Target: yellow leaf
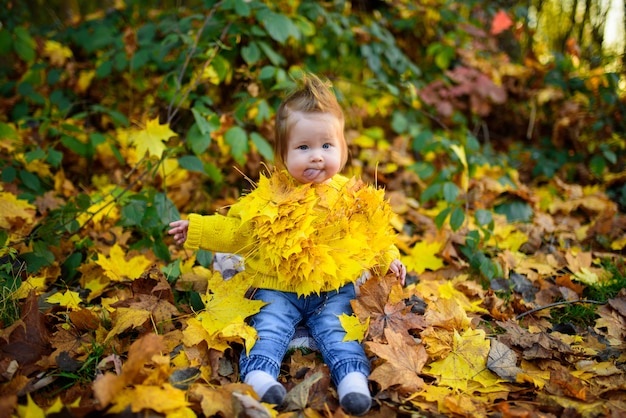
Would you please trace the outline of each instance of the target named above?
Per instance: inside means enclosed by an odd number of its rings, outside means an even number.
[[[508,224],[504,221],[498,221],[495,226],[493,234],[488,242],[488,245],[496,246],[502,249],[507,249],[513,252],[517,252],[521,246],[523,244],[528,241],[527,235],[517,230],[514,225]]]
[[[18,405],[17,410],[17,416],[20,418],[45,418],[45,414],[43,410],[33,401],[29,393],[27,393],[27,405]]]
[[[186,399],[186,392],[167,383],[160,386],[137,385],[131,388],[127,388],[117,394],[113,400],[113,405],[108,412],[115,413],[120,413],[130,406],[132,412],[139,412],[148,410],[152,410],[158,413],[172,413],[187,408],[189,404]]]
[[[468,166],[465,149],[458,145],[451,145],[451,148],[460,160],[463,167],[462,180],[461,189],[466,192],[468,191],[469,175]]]
[[[114,313],[113,320],[114,325],[104,340],[107,341],[114,336],[123,332],[130,328],[135,328],[144,324],[150,316],[150,312],[146,310],[119,307]]]
[[[59,66],[63,66],[67,60],[73,56],[71,49],[67,47],[56,41],[50,40],[45,40],[43,55],[49,58],[52,65]]]
[[[441,247],[441,243],[435,241],[433,242],[420,241],[415,244],[409,255],[400,257],[408,270],[406,271],[413,271],[420,274],[427,270],[437,270],[443,266],[443,260],[435,255],[439,253]]]
[[[96,263],[103,268],[107,277],[113,281],[122,281],[126,279],[133,280],[137,278],[149,267],[152,262],[142,255],[135,256],[128,261],[125,260],[125,255],[121,247],[116,242],[111,249],[108,257],[107,257],[99,253]]]
[[[577,280],[589,285],[597,284],[599,281],[598,275],[588,269],[583,267],[579,271],[574,273],[574,275]]]
[[[349,315],[345,313],[338,317],[342,326],[346,332],[343,341],[355,340],[359,342],[363,340],[369,327],[370,320],[369,316],[363,325],[355,314]]]
[[[485,332],[481,330],[475,330],[469,329],[460,334],[455,329],[453,332],[450,351],[446,357],[430,364],[430,374],[438,377],[440,385],[449,387],[455,389],[466,391],[470,380],[478,381],[485,386],[492,384],[496,384],[498,381],[486,367],[486,363],[490,347],[490,343],[485,337]]]
[[[58,292],[51,296],[46,299],[47,302],[53,304],[58,304],[63,307],[66,307],[72,309],[79,309],[80,307],[81,299],[79,294],[80,293],[68,290],[64,292]]]
[[[22,219],[27,223],[33,223],[34,215],[35,206],[32,205],[25,200],[18,199],[16,196],[8,192],[0,192],[0,228],[7,229],[11,229],[11,222],[8,221],[18,218]],[[32,212],[27,211],[32,209]]]
[[[472,303],[465,294],[455,288],[452,281],[447,281],[439,287],[439,294],[440,298],[452,300],[466,312],[475,312],[488,313],[488,310],[479,306],[483,301],[479,299]],[[455,279],[456,282],[466,280],[465,274]]]
[[[215,273],[209,279],[207,294],[200,296],[204,303],[205,309],[199,312],[196,318],[190,318],[187,322],[187,327],[183,332],[183,341],[186,346],[193,346],[204,340],[207,341],[208,346],[219,351],[224,351],[231,342],[245,343],[247,353],[252,347],[256,339],[256,331],[245,323],[245,318],[258,312],[265,303],[261,301],[252,300],[244,296],[249,288],[249,283],[243,275],[237,275],[225,282],[219,273]],[[233,309],[234,305],[238,309]]]
[[[77,88],[78,92],[83,93],[87,91],[90,86],[92,81],[96,74],[95,70],[84,70],[79,72],[78,82],[77,83]]]
[[[177,134],[170,129],[169,124],[159,124],[158,116],[157,118],[148,121],[145,128],[133,136],[131,140],[136,147],[139,156],[144,156],[147,152],[150,157],[155,156],[160,159],[165,149],[165,145],[164,142]]]
[[[84,226],[87,222],[91,221],[95,224],[99,224],[107,220],[114,222],[119,219],[119,212],[115,198],[113,195],[116,186],[112,185],[107,185],[100,188],[100,192],[95,196],[94,203],[84,212],[79,215],[77,219],[81,226]]]
[[[44,275],[40,276],[29,276],[26,280],[22,282],[15,295],[16,299],[21,299],[26,298],[31,290],[35,290],[38,294],[42,293],[47,290],[46,281],[47,277]]]

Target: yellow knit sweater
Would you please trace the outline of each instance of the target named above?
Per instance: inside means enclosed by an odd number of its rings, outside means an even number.
[[[385,274],[391,262],[400,255],[394,244],[395,234],[390,225],[392,212],[382,192],[358,180],[335,175],[328,184],[298,184],[287,172],[275,172],[269,177],[261,176],[257,188],[232,205],[226,216],[217,214],[208,216],[191,214],[186,247],[193,249],[200,248],[215,252],[237,253],[243,256],[245,261],[245,273],[251,280],[251,286],[297,293],[303,295],[336,289],[357,279],[364,270],[372,270],[377,274]]]

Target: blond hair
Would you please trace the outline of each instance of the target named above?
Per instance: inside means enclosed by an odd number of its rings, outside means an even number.
[[[325,82],[315,75],[305,73],[298,82],[297,88],[288,95],[281,103],[276,113],[275,130],[274,163],[278,168],[285,168],[285,162],[284,158],[287,152],[289,133],[292,123],[291,115],[296,112],[307,113],[326,113],[335,116],[339,122],[341,127],[341,139],[340,148],[342,156],[340,170],[345,166],[348,158],[347,144],[343,132],[345,123],[343,111],[337,100],[332,90],[332,84],[329,82]]]

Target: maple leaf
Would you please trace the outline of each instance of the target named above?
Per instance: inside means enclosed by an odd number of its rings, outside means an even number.
[[[27,395],[27,405],[18,405],[18,417],[41,418],[45,418],[46,415],[43,409],[36,404],[32,399],[29,392]]]
[[[0,192],[0,228],[11,230],[11,220],[18,218],[22,219],[28,223],[33,223],[34,215],[35,206],[27,202],[29,201],[19,199],[11,193],[5,192]]]
[[[155,156],[161,158],[166,147],[165,146],[164,142],[177,134],[170,129],[169,124],[159,124],[159,117],[154,118],[156,119],[148,120],[144,129],[133,135],[130,139],[132,143],[136,146],[138,156],[144,156],[147,152],[150,157]]]
[[[210,417],[219,415],[227,417],[236,416],[233,411],[233,406],[232,395],[237,392],[243,394],[257,396],[251,386],[241,383],[234,383],[232,384],[226,384],[219,386],[193,385],[189,391],[190,396],[200,400],[200,404],[204,416]]]
[[[43,55],[48,57],[52,65],[58,66],[60,67],[64,65],[68,58],[72,58],[73,54],[70,48],[67,47],[56,41],[50,40],[45,40]]]
[[[366,348],[386,362],[375,367],[369,378],[377,382],[381,385],[381,390],[398,385],[399,391],[406,394],[418,391],[423,387],[424,382],[419,375],[423,367],[428,359],[428,355],[423,345],[418,345],[409,335],[396,332],[390,329],[385,329],[385,336],[388,344],[373,342],[366,342]]]
[[[354,340],[361,342],[364,338],[369,326],[370,319],[369,316],[363,324],[356,315],[349,315],[345,314],[338,316],[342,326],[346,332],[343,341],[347,341]]]
[[[491,28],[491,34],[496,35],[508,29],[513,25],[513,21],[505,11],[499,10],[494,17]]]
[[[489,353],[490,345],[489,341],[485,337],[485,332],[481,330],[476,330],[468,329],[461,334],[456,329],[453,332],[450,349],[448,354],[443,358],[434,362],[429,364],[428,374],[438,377],[439,385],[447,386],[451,388],[460,390],[467,391],[468,387],[468,381],[473,380],[479,382],[485,387],[499,382],[486,367],[487,358]]]
[[[115,310],[112,318],[113,326],[104,340],[107,341],[114,336],[123,332],[130,328],[135,328],[144,324],[150,317],[150,312],[146,310],[127,308],[119,308]]]
[[[209,279],[208,289],[205,295],[201,295],[205,308],[197,314],[196,318],[190,318],[187,322],[187,327],[183,332],[185,345],[192,346],[203,340],[207,341],[209,347],[222,351],[228,348],[231,342],[243,342],[248,352],[252,347],[256,338],[256,333],[254,329],[245,323],[245,318],[258,312],[266,302],[253,300],[244,297],[249,287],[249,283],[243,275],[237,275],[229,280],[223,280],[220,274],[216,272]],[[233,309],[234,305],[238,309]]]
[[[164,337],[153,334],[146,334],[134,342],[131,346],[128,352],[128,360],[122,367],[122,373],[118,375],[112,373],[108,373],[98,376],[93,384],[94,395],[100,404],[104,407],[108,406],[115,397],[129,384],[141,382],[143,377],[141,373],[146,363],[150,362],[153,356],[165,351]]]
[[[357,277],[365,270],[387,267],[390,249],[394,243],[396,235],[390,224],[393,213],[389,204],[384,198],[384,191],[376,189],[355,178],[341,180],[341,189],[337,191],[336,184],[300,184],[285,171],[274,171],[270,177],[262,175],[256,188],[239,202],[242,223],[250,226],[252,241],[257,243],[246,257],[259,256],[260,262],[275,268],[277,279],[286,288],[303,295],[338,288]]]
[[[384,332],[385,328],[390,328],[398,332],[405,333],[412,329],[423,329],[426,325],[423,317],[412,312],[407,307],[403,301],[394,302],[390,301],[390,297],[393,287],[401,287],[398,281],[392,274],[381,278],[377,277],[370,278],[365,284],[360,287],[360,293],[358,298],[350,302],[354,312],[362,323],[370,319],[370,324],[368,334],[369,338],[375,341],[384,341]]]
[[[152,262],[142,255],[140,255],[133,257],[128,261],[125,260],[125,255],[121,247],[117,243],[112,246],[108,257],[107,257],[99,253],[96,263],[103,268],[106,276],[113,281],[122,281],[126,279],[132,280],[138,278]]]
[[[435,241],[433,242],[421,241],[416,243],[409,254],[401,257],[402,262],[404,263],[408,271],[413,271],[420,274],[427,270],[437,270],[444,266],[443,260],[437,256],[441,248],[441,243]]]
[[[499,321],[496,323],[507,331],[499,336],[499,340],[509,346],[513,346],[520,347],[523,351],[523,355],[524,359],[547,359],[563,357],[573,353],[571,347],[553,335],[543,332],[532,332],[522,328],[516,323],[512,321],[503,322]]]
[[[443,328],[450,331],[455,330],[461,331],[470,328],[471,320],[467,315],[466,311],[458,301],[454,299],[447,299],[443,298],[438,300],[432,309],[427,310],[424,315],[426,323],[433,326]]]
[[[80,309],[81,298],[78,292],[68,290],[64,292],[58,292],[51,296],[46,299],[47,303],[58,304],[63,307],[66,307],[72,309]]]
[[[139,384],[119,392],[112,401],[113,406],[107,411],[111,413],[120,413],[130,406],[131,412],[138,412],[148,410],[152,410],[158,413],[164,413],[168,416],[173,416],[173,414],[183,414],[190,416],[196,416],[188,407],[189,403],[186,398],[186,391],[173,387],[170,383],[165,383],[159,386]],[[189,411],[193,415],[187,415]]]

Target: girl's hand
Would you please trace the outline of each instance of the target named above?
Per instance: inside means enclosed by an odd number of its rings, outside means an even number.
[[[405,282],[406,274],[406,268],[400,260],[396,259],[391,262],[389,269],[389,272],[393,273],[396,277],[400,279],[402,285],[404,286]]]
[[[188,230],[189,222],[188,220],[179,220],[169,223],[170,229],[168,232],[171,235],[173,235],[174,241],[179,245],[184,244],[187,238],[187,234]]]

